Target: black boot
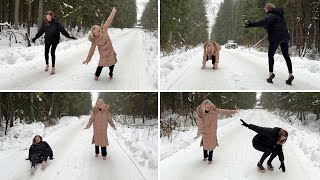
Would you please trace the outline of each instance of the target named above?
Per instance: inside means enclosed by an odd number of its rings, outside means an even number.
[[[258,167],[258,171],[261,172],[265,172],[265,168],[263,166],[260,162],[258,162],[257,167]]]
[[[273,72],[267,80],[268,83],[273,83],[273,81],[271,81],[275,78],[275,74]]]
[[[294,76],[292,76],[294,75],[290,76],[288,80],[286,80],[286,84],[291,85],[292,85],[292,81],[294,80]]]
[[[110,80],[111,79],[113,78],[113,73],[109,73]]]
[[[274,169],[274,168],[269,160],[267,163],[267,166],[268,170],[273,171]]]

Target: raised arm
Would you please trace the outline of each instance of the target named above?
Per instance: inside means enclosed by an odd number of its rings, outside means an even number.
[[[258,133],[259,134],[267,136],[269,136],[273,134],[273,130],[275,129],[271,128],[261,127],[251,124],[247,126],[249,127],[248,128]]]
[[[113,9],[106,21],[103,26],[103,27],[106,31],[110,26],[116,14],[117,9],[114,7],[113,8]]]
[[[204,129],[203,125],[204,127],[204,121],[201,115],[202,113],[200,111],[201,106],[198,106],[196,110],[198,118],[197,116],[197,127],[198,125],[197,137],[201,136],[203,133],[203,127]]]

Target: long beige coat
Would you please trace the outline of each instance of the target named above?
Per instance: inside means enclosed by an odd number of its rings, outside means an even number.
[[[94,108],[89,121],[87,124],[86,128],[90,128],[90,127],[93,123],[93,133],[92,144],[94,144],[97,146],[105,147],[109,145],[107,133],[108,125],[109,123],[114,129],[115,127],[115,125],[112,120],[111,114],[108,109],[109,109],[107,105],[107,109],[104,109],[101,111],[94,107]]]
[[[220,57],[220,52],[221,48],[219,44],[213,41],[208,41],[210,42],[206,42],[203,46],[204,50],[203,57],[203,62],[206,62],[207,57],[209,56],[209,58],[211,58],[213,54],[216,58],[216,63],[219,63]],[[208,43],[212,43],[214,45],[215,49],[216,50],[212,53],[207,53],[206,51],[207,45]]]
[[[89,63],[95,51],[96,47],[97,45],[100,56],[99,62],[98,66],[108,67],[116,64],[117,62],[116,54],[113,47],[111,40],[107,31],[111,24],[115,15],[115,12],[112,12],[109,16],[102,29],[101,30],[101,34],[99,38],[93,39],[88,38],[92,43],[89,53],[86,60]]]
[[[211,104],[211,110],[207,113],[205,113],[205,106],[206,105],[202,104],[197,107],[196,112],[198,116],[197,122],[198,126],[198,130],[197,134],[198,136],[202,135],[202,144],[204,149],[210,151],[215,149],[218,143],[217,140],[217,122],[218,114],[229,115],[236,113],[238,111],[234,110],[220,109],[216,108],[214,104]]]

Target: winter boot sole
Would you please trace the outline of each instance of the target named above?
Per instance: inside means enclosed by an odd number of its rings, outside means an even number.
[[[292,81],[294,80],[294,76],[292,75],[287,81],[286,79],[286,84],[291,85],[292,85]]]
[[[267,80],[268,83],[273,83],[273,81],[271,81],[275,78],[275,74],[272,74]]]

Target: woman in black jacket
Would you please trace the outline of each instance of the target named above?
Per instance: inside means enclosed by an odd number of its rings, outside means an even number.
[[[257,165],[258,169],[258,171],[263,172],[265,172],[265,168],[263,167],[263,163],[266,158],[270,155],[271,155],[268,161],[267,162],[267,168],[273,172],[274,168],[271,163],[272,163],[273,159],[278,156],[281,163],[279,169],[281,168],[283,172],[285,172],[284,157],[282,146],[286,141],[288,136],[288,132],[285,130],[277,127],[271,128],[266,128],[257,126],[252,124],[248,124],[241,119],[242,125],[258,133],[252,140],[253,146],[256,150],[264,152],[264,153],[261,158]]]
[[[45,164],[48,158],[49,157],[52,161],[53,157],[53,153],[51,148],[47,142],[43,141],[42,142],[42,138],[40,135],[36,135],[33,139],[33,142],[29,149],[29,152],[28,159],[26,159],[31,161],[31,168],[34,167],[35,169],[35,165],[38,163],[41,163],[43,169],[45,166]]]
[[[263,27],[267,30],[268,34],[269,48],[268,47],[269,71],[269,77],[267,80],[268,83],[273,83],[273,81],[272,81],[275,76],[273,69],[274,65],[274,55],[278,47],[279,47],[280,45],[283,56],[285,59],[289,73],[288,80],[286,80],[286,84],[291,85],[294,78],[292,74],[292,63],[288,52],[290,36],[287,27],[284,17],[284,10],[281,8],[276,8],[273,4],[269,3],[265,6],[265,10],[267,14],[265,18],[261,20],[253,22],[247,21],[246,22],[245,26],[246,28],[253,27]]]
[[[40,37],[45,33],[45,54],[46,66],[45,71],[48,71],[49,67],[49,50],[51,46],[52,69],[51,73],[51,75],[55,74],[55,51],[60,40],[60,32],[65,36],[68,38],[72,39],[76,39],[76,38],[69,35],[69,34],[60,23],[57,18],[58,17],[55,17],[52,11],[47,11],[44,18],[44,22],[40,29],[33,39],[32,40],[33,43]]]

